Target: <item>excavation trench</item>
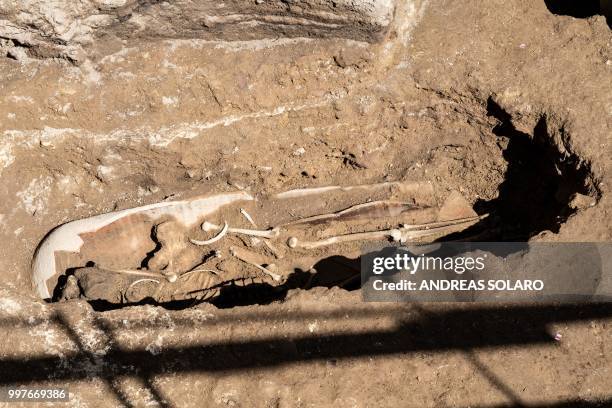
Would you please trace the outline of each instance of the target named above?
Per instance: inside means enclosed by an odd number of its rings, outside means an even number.
[[[540,118],[531,134],[521,132],[514,127],[511,116],[490,98],[487,101],[487,115],[498,122],[491,131],[504,147],[500,151],[507,165],[503,181],[497,186],[498,196],[489,200],[475,200],[474,208],[478,214],[491,214],[488,218],[461,232],[443,237],[437,241],[459,240],[502,241],[525,241],[545,231],[557,233],[568,218],[585,207],[595,205],[601,196],[589,163],[572,152],[561,152],[549,132],[545,114]],[[289,290],[338,286],[349,291],[360,289],[360,258],[349,258],[338,254],[322,261],[315,266],[314,273],[297,269],[284,286],[276,287],[257,285],[229,286],[212,302],[217,306],[223,308],[253,304],[263,304],[284,299]],[[169,307],[182,307],[177,304]]]
[[[417,178],[420,173],[444,185],[443,191],[461,191],[475,212],[489,216],[462,231],[435,238],[439,240],[525,241],[545,231],[558,232],[563,223],[576,212],[596,203],[600,195],[589,163],[565,148],[560,149],[554,144],[550,126],[545,115],[540,117],[531,133],[521,132],[514,127],[511,115],[504,111],[492,98],[486,102],[486,116],[481,119],[489,128],[479,134],[480,141],[459,140],[454,144],[442,144],[419,154],[423,159],[416,166],[409,159],[404,163],[398,162],[398,177]],[[317,262],[314,267],[306,270],[297,268],[290,273],[282,283],[255,281],[251,279],[231,279],[216,287],[215,295],[205,300],[221,308],[268,303],[284,299],[290,290],[337,286],[349,290],[360,289],[360,260],[358,256],[347,255],[340,246],[337,251]],[[180,309],[198,304],[202,299],[195,298],[165,301],[149,297],[145,297],[136,301],[113,302],[103,298],[88,300],[95,310],[102,311],[131,305],[156,304],[169,309]],[[74,275],[79,268],[69,269],[58,281],[51,301],[62,301],[67,282],[66,276]],[[161,245],[153,227],[150,237],[154,244],[139,267],[146,267],[160,250]],[[366,181],[359,178],[362,167],[353,165],[359,158],[349,153],[342,156],[343,164],[351,168],[360,184]],[[493,178],[484,187],[479,176],[480,165],[486,173],[495,168],[503,177]],[[319,181],[295,170],[302,187],[320,186]],[[400,129],[420,124],[398,119]],[[474,191],[495,191],[486,197]],[[393,148],[402,149],[401,141]],[[96,266],[93,261],[84,266]],[[564,132],[564,128],[552,131]],[[456,170],[459,162],[461,171]]]

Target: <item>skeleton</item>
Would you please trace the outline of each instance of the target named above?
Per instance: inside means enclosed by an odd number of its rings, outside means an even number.
[[[33,286],[40,297],[64,300],[81,297],[91,300],[100,299],[116,304],[137,302],[149,298],[159,302],[190,299],[213,299],[226,285],[244,285],[264,283],[274,286],[283,285],[295,270],[313,271],[317,263],[334,255],[358,258],[364,244],[371,242],[388,242],[403,243],[429,242],[455,232],[459,232],[479,222],[485,216],[478,216],[458,193],[453,192],[438,206],[433,185],[426,183],[396,182],[344,187],[337,186],[293,190],[269,196],[254,197],[243,191],[194,198],[182,201],[166,202],[116,212],[71,222],[54,229],[39,245],[33,261]]]

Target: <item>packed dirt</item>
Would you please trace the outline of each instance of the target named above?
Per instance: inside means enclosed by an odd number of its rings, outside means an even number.
[[[174,38],[101,34],[107,41],[79,43],[79,58],[67,58],[65,44],[48,52],[44,30],[31,44],[8,39],[0,30],[1,47],[7,58],[0,58],[0,224],[0,325],[4,339],[0,346],[0,385],[67,386],[72,396],[66,406],[287,407],[405,407],[612,406],[612,308],[608,305],[402,304],[362,302],[359,287],[321,280],[267,289],[243,284],[211,303],[111,306],[79,299],[46,303],[32,289],[31,264],[37,245],[54,227],[69,221],[168,200],[184,200],[204,194],[238,191],[267,196],[291,189],[398,182],[431,184],[436,205],[456,191],[480,214],[489,214],[477,230],[487,240],[612,241],[610,188],[612,160],[612,32],[606,17],[597,12],[578,14],[556,6],[554,0],[475,1],[397,1],[387,28],[378,23],[360,30],[254,30],[239,38],[235,27],[228,39],[182,32]],[[289,208],[279,208],[278,219],[292,216]]]

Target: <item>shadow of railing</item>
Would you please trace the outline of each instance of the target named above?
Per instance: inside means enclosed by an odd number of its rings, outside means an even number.
[[[525,347],[535,345],[558,344],[549,331],[549,326],[563,322],[587,321],[612,317],[612,303],[573,305],[494,305],[453,309],[412,305],[410,316],[399,314],[398,324],[392,329],[370,330],[358,333],[337,333],[211,343],[165,348],[153,357],[147,349],[125,350],[115,345],[114,336],[118,330],[127,330],[96,315],[94,323],[109,339],[110,349],[103,355],[91,355],[60,311],[55,314],[51,323],[61,327],[78,347],[79,351],[65,357],[45,356],[30,359],[4,356],[0,359],[0,385],[25,384],[47,381],[65,381],[89,379],[92,375],[92,366],[96,367],[94,375],[106,381],[121,403],[130,407],[129,399],[117,388],[114,379],[124,377],[136,377],[146,386],[162,406],[167,406],[161,393],[153,387],[151,379],[158,374],[199,372],[224,373],[280,366],[297,362],[362,358],[418,352],[439,352],[455,350],[470,354],[472,350],[507,347]],[[294,313],[241,313],[239,317],[230,314],[222,320],[224,324],[232,324],[233,319],[246,321],[330,319],[334,316],[355,315],[355,309],[338,309],[327,313],[298,312]],[[491,373],[482,372],[489,381],[512,401],[513,406],[526,406],[498,378],[491,378]],[[139,319],[130,322],[130,328],[143,327],[154,328],[163,324]],[[176,317],[172,319],[175,327],[193,328],[193,319]],[[376,311],[358,310],[366,316],[396,313],[399,309],[389,308]],[[574,404],[574,401],[551,406],[601,406]],[[6,319],[0,321],[0,326],[8,327],[16,322]],[[220,323],[207,320],[196,324],[201,325]],[[474,365],[480,371],[487,371],[475,361]]]

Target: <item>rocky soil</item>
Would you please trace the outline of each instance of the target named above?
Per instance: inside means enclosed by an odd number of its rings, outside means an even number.
[[[293,188],[400,181],[430,181],[442,195],[458,190],[479,213],[490,213],[489,238],[498,240],[611,241],[612,32],[605,17],[595,12],[573,17],[548,1],[398,1],[390,10],[357,8],[358,2],[340,1],[332,12],[310,0],[316,13],[296,6],[274,12],[277,2],[228,2],[227,7],[243,10],[240,19],[218,26],[199,21],[192,2],[79,2],[81,9],[64,10],[63,19],[50,21],[41,1],[0,2],[0,36],[4,58],[0,58],[0,262],[0,325],[5,340],[0,345],[0,383],[68,386],[72,398],[68,406],[355,407],[402,406],[412,407],[605,406],[610,405],[612,310],[608,305],[400,304],[362,303],[359,290],[319,287],[265,294],[242,292],[215,305],[204,303],[172,311],[152,304],[103,311],[86,302],[45,303],[31,289],[30,262],[40,240],[58,224],[104,212],[212,192],[243,190],[255,193],[273,193]],[[190,14],[179,29],[172,21],[183,13]]]

